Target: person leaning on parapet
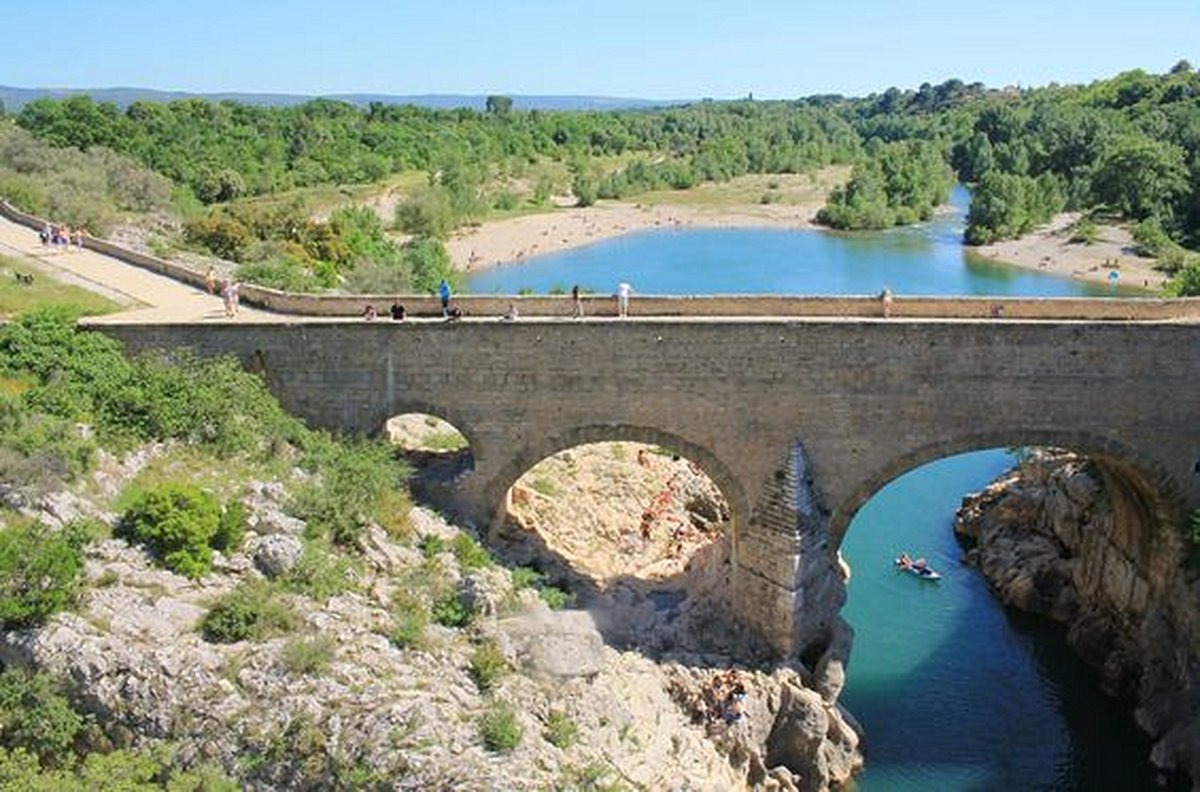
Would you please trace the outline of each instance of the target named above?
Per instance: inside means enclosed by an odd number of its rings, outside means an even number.
[[[893,296],[890,287],[885,285],[879,296],[881,304],[883,318],[887,318],[890,317],[892,311],[893,301]]]
[[[404,321],[406,317],[406,308],[401,304],[397,302],[392,304],[390,311],[391,318],[395,321]]]
[[[626,282],[622,282],[618,285],[616,294],[618,306],[618,317],[626,317],[628,313],[630,298],[632,291],[632,287]]]
[[[514,302],[510,301],[507,305],[507,307],[502,317],[503,321],[516,321],[519,317],[519,310]]]
[[[447,280],[443,278],[440,283],[438,291],[441,300],[442,312],[443,317],[448,317],[450,312],[451,288]]]

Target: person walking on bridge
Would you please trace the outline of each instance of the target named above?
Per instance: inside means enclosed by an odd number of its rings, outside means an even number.
[[[618,285],[616,294],[618,305],[618,316],[623,318],[628,315],[630,296],[632,292],[632,287],[628,283],[623,281]]]
[[[451,288],[447,280],[443,278],[440,283],[439,288],[439,292],[442,309],[442,314],[444,318],[449,317],[449,308],[451,296]]]

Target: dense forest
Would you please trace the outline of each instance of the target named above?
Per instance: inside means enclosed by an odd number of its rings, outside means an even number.
[[[957,179],[973,188],[966,238],[973,245],[1021,235],[1065,209],[1131,222],[1141,252],[1157,257],[1185,294],[1200,288],[1197,258],[1184,250],[1200,243],[1200,74],[1184,60],[1162,75],[1133,71],[1087,85],[995,90],[957,80],[857,98],[814,96],[792,101],[706,101],[687,106],[607,112],[514,111],[506,101],[489,102],[485,112],[371,104],[367,109],[322,99],[283,109],[193,99],[165,104],[135,102],[124,110],[83,97],[30,102],[15,118],[16,125],[49,146],[137,162],[175,184],[174,204],[188,208],[187,240],[246,264],[253,279],[290,288],[315,288],[353,281],[352,286],[425,289],[448,268],[439,240],[454,228],[490,212],[546,203],[552,192],[571,190],[580,204],[729,179],[748,173],[803,173],[836,163],[853,163],[850,181],[831,194],[819,220],[838,229],[880,228],[929,218]],[[415,236],[405,249],[394,245],[368,213],[346,212],[316,223],[294,205],[244,200],[319,185],[366,184],[411,171],[426,174],[396,209],[395,226]],[[18,146],[0,139],[0,192],[36,204],[38,187],[28,182]],[[544,161],[560,163],[568,175],[565,185],[535,166]],[[515,177],[533,182],[525,196],[502,188]],[[142,193],[160,197],[164,188],[142,175]]]

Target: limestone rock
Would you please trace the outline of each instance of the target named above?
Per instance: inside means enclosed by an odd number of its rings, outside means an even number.
[[[1081,657],[1100,672],[1102,689],[1114,695],[1137,702],[1137,720],[1156,741],[1151,758],[1162,767],[1187,769],[1193,779],[1200,778],[1200,602],[1200,581],[1189,581],[1182,572],[1182,547],[1168,529],[1139,523],[1146,511],[1140,497],[1116,476],[1097,479],[1092,464],[1069,452],[1039,450],[1016,471],[1005,475],[977,495],[965,498],[954,523],[957,534],[976,545],[968,554],[1006,604],[1051,617],[1066,624],[1068,642]]]
[[[293,568],[303,554],[304,548],[303,542],[295,536],[284,534],[271,534],[257,538],[247,545],[247,550],[253,558],[254,564],[262,574],[269,578],[279,577]]]

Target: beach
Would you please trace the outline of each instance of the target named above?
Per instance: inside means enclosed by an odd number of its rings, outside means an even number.
[[[1109,272],[1118,272],[1118,285],[1161,291],[1168,277],[1154,268],[1155,259],[1138,257],[1134,252],[1134,242],[1128,230],[1119,226],[1097,225],[1097,239],[1094,243],[1070,242],[1071,227],[1079,218],[1078,213],[1064,213],[1054,217],[1048,224],[1015,240],[1008,240],[978,247],[974,250],[980,255],[999,262],[1092,282],[1109,283]]]
[[[525,258],[582,246],[636,231],[664,228],[749,228],[758,227],[815,228],[813,219],[824,202],[797,204],[776,204],[712,207],[662,204],[649,205],[621,202],[601,202],[585,208],[563,208],[556,211],[488,222],[455,234],[446,243],[455,269],[469,272],[493,266],[516,262]]]
[[[633,232],[661,228],[818,228],[814,220],[824,201],[789,204],[702,206],[663,203],[652,205],[606,201],[587,208],[569,207],[554,211],[489,222],[458,232],[446,243],[454,268],[468,272],[521,261],[528,257],[570,249]],[[1070,243],[1071,227],[1080,215],[1063,212],[1046,225],[1015,240],[1006,240],[972,249],[979,255],[996,262],[1097,283],[1109,283],[1109,272],[1117,271],[1119,285],[1160,291],[1168,278],[1154,268],[1154,260],[1134,255],[1132,235],[1121,226],[1099,225],[1095,243]]]

